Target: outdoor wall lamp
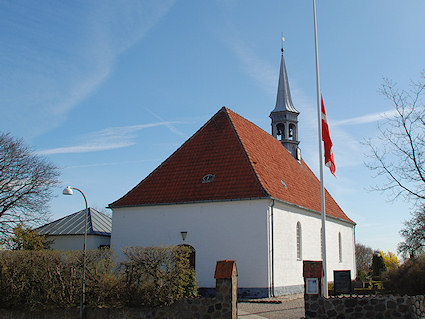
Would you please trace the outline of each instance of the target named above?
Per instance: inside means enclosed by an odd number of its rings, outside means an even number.
[[[187,231],[183,231],[182,230],[181,235],[184,242],[187,236]]]

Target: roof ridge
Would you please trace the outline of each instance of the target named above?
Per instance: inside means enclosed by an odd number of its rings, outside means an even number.
[[[51,224],[56,223],[64,219],[77,214],[83,210],[78,210],[78,211],[73,213],[69,215],[64,216],[56,220],[54,220],[45,224],[34,229],[35,230],[42,228]],[[85,210],[85,209],[86,208],[82,209]]]
[[[264,184],[261,180],[257,171],[253,165],[252,161],[250,157],[242,140],[241,139],[239,134],[230,116],[230,113],[236,116],[238,115],[238,114],[231,110],[225,107],[222,107],[225,109],[227,117],[229,120],[234,131],[241,146],[243,150],[249,165],[259,185],[263,191],[266,195],[271,197],[271,195],[267,189],[264,185]],[[245,121],[247,121],[253,125],[257,126],[256,125],[248,120]]]
[[[47,235],[79,235],[84,234],[84,221],[86,213],[86,209],[85,208],[76,212],[58,219],[50,222],[35,229],[42,234]],[[111,221],[111,217],[91,207],[87,207],[88,210],[87,215],[87,234],[89,235],[99,233],[99,231],[95,230],[93,225],[94,219],[107,219]],[[108,224],[105,226],[110,228]],[[101,233],[107,233],[106,231]]]

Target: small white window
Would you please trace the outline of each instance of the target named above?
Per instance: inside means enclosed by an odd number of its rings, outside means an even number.
[[[338,240],[339,256],[339,262],[342,263],[342,245],[341,234],[339,231],[338,236]]]
[[[204,176],[202,180],[202,183],[209,183],[213,181],[215,176],[214,174],[208,174]]]
[[[302,260],[302,231],[300,222],[297,222],[296,229],[296,234],[297,252],[297,260]]]

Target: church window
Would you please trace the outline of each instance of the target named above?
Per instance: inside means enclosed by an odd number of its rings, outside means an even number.
[[[208,183],[212,182],[215,176],[214,174],[208,174],[204,176],[202,180],[202,183]]]
[[[341,264],[342,260],[342,245],[341,234],[339,231],[338,236],[338,247],[339,261]]]
[[[297,222],[296,229],[296,233],[297,251],[297,260],[302,260],[302,233],[301,226],[300,222]]]

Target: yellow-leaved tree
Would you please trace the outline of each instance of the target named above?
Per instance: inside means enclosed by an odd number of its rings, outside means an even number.
[[[379,253],[382,257],[384,261],[387,270],[393,270],[397,269],[400,265],[400,261],[397,256],[393,253],[389,251],[386,253],[382,251],[379,250]]]

